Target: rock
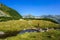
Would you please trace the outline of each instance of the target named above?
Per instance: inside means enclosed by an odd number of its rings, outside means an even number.
[[[0,36],[6,34],[2,31],[0,31]]]

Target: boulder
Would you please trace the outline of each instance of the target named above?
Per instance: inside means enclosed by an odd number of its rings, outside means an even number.
[[[0,31],[0,36],[3,36],[5,33],[6,32]]]

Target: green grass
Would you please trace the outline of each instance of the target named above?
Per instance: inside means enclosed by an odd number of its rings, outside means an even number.
[[[35,32],[31,33],[19,34],[18,35],[13,37],[9,37],[3,40],[60,40],[60,31],[55,30],[51,30],[47,32],[37,32],[39,33]]]
[[[16,31],[24,30],[25,29],[38,28],[55,28],[53,27],[58,28],[59,28],[59,24],[54,23],[49,21],[39,20],[9,20],[11,21],[4,22],[0,22],[0,31],[3,31],[9,33]],[[50,30],[47,32],[35,32],[22,34],[18,34],[17,36],[8,37],[4,39],[0,39],[3,40],[59,40],[60,38],[59,39],[60,35],[60,31],[56,30]],[[38,26],[38,24],[39,24],[39,25]]]
[[[37,28],[49,28],[58,27],[58,24],[53,23],[53,22],[41,20],[28,20],[30,21],[24,20],[11,20],[13,21],[1,22],[0,23],[0,31],[7,31],[5,32],[10,31],[18,31],[26,29]],[[39,27],[38,25],[39,23]]]
[[[22,16],[15,10],[11,8],[6,6],[7,5],[1,4],[0,5],[1,5],[0,10],[11,17],[12,19],[16,20],[22,18]]]

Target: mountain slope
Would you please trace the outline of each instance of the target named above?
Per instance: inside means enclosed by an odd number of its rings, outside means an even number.
[[[1,15],[4,15],[4,17],[11,17],[11,18],[16,20],[22,18],[22,16],[15,10],[6,6],[7,5],[1,4],[0,3],[0,17],[3,17]]]
[[[59,23],[60,23],[60,15],[44,15],[40,17],[43,18],[47,18],[52,19]]]

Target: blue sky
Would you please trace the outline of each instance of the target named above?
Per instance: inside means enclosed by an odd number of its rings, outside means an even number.
[[[26,15],[31,14],[36,16],[47,15],[60,15],[60,0],[0,0],[0,3],[2,3],[16,10],[22,15]]]

